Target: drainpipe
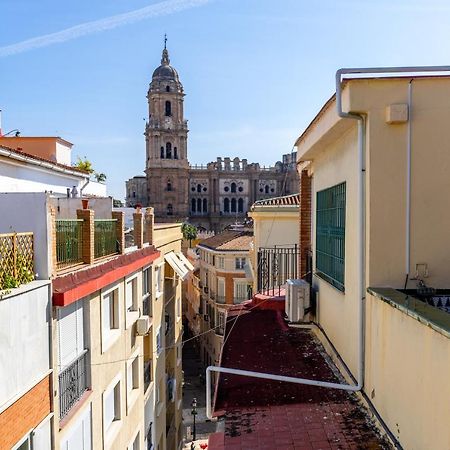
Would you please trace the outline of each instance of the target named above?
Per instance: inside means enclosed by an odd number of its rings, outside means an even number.
[[[405,254],[405,289],[406,289],[408,280],[410,273],[410,246],[411,242],[410,238],[411,220],[411,141],[412,127],[411,123],[412,115],[412,85],[413,79],[410,79],[408,86],[408,112],[407,135],[407,152],[406,195],[406,221],[405,240],[406,238],[405,247],[406,247]]]
[[[360,114],[346,112],[342,111],[342,74],[372,74],[405,73],[446,72],[450,72],[450,66],[431,66],[429,67],[398,67],[339,69],[336,73],[336,98],[337,112],[340,117],[358,121],[358,202],[359,206],[358,223],[358,235],[359,247],[358,260],[359,306],[359,344],[359,356],[357,385],[333,383],[294,377],[290,377],[257,372],[214,366],[209,366],[206,370],[206,413],[208,418],[212,419],[211,402],[211,372],[226,373],[243,376],[310,385],[356,392],[362,390],[364,381],[365,331],[364,315],[365,311],[365,227],[365,159],[365,138],[366,134],[365,117]]]

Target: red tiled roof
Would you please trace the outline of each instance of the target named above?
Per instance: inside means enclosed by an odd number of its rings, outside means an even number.
[[[34,155],[19,150],[4,146],[5,145],[0,145],[0,148],[7,151],[36,161],[40,161],[48,163],[58,167],[76,172],[78,172],[82,175],[89,176],[89,173],[84,170],[80,169],[76,167],[69,166],[47,159]]]
[[[314,449],[353,449],[366,448],[377,449],[386,448],[371,426],[367,425],[367,418],[362,412],[354,396],[339,390],[224,374],[220,374],[216,395],[215,415],[222,415],[226,423],[223,435],[215,435],[207,450]],[[251,301],[231,309],[228,316],[221,365],[226,367],[327,381],[339,382],[323,355],[323,349],[310,330],[288,327],[281,311],[256,309]]]
[[[300,194],[295,194],[279,197],[275,197],[261,200],[257,201],[252,205],[252,209],[257,206],[299,206],[300,202]]]
[[[197,246],[205,247],[213,250],[234,251],[232,250],[242,251],[246,251],[250,250],[250,244],[253,238],[253,233],[248,231],[235,231],[231,230],[229,231],[225,231],[212,237],[206,239],[200,242]]]

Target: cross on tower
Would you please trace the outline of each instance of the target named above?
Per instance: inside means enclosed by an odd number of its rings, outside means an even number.
[[[167,34],[165,32],[164,39],[164,49],[166,49],[167,38]]]

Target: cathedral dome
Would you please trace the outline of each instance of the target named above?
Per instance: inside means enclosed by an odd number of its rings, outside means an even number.
[[[154,70],[152,77],[153,80],[171,80],[179,82],[178,72],[170,65],[170,61],[167,49],[165,47],[162,53],[161,65]]]

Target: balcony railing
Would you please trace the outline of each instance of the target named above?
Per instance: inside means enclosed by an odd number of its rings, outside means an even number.
[[[225,304],[225,295],[217,295],[216,298],[216,303],[223,304]]]
[[[119,251],[119,244],[117,238],[116,227],[117,219],[103,219],[105,220],[96,219],[94,222],[94,257],[98,258],[118,253]]]
[[[75,404],[79,401],[83,394],[88,390],[88,350],[85,350],[84,353],[63,370],[59,373],[60,408],[60,419],[64,418]]]
[[[147,391],[148,388],[152,380],[152,360],[145,361],[144,359],[144,392]]]
[[[286,284],[286,280],[299,278],[298,263],[300,253],[297,244],[290,247],[260,248],[257,255],[257,286],[258,292],[265,292],[280,293],[282,287]]]
[[[34,260],[33,233],[13,233],[9,234],[0,234],[0,289],[8,289],[17,287],[21,284],[25,284],[34,280]]]
[[[82,235],[83,219],[74,219],[66,220],[58,219],[56,222],[56,249],[57,269],[60,269],[78,264],[83,262],[82,245]]]

